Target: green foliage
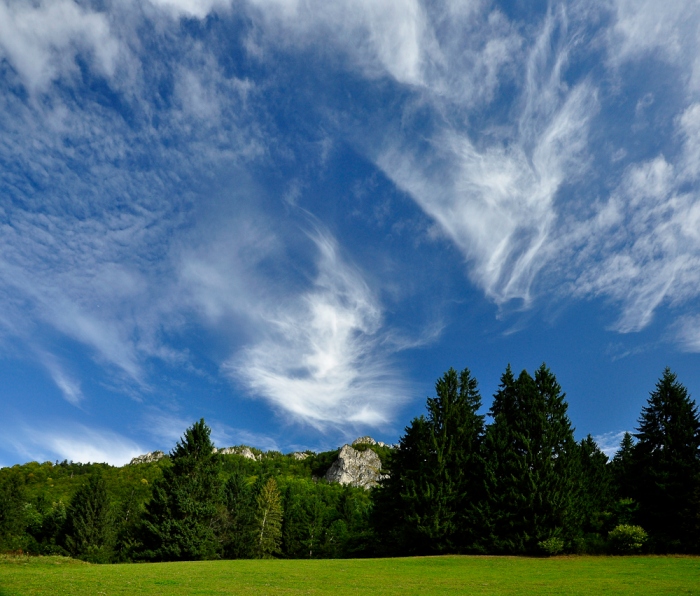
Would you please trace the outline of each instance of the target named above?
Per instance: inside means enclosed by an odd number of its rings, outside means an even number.
[[[255,527],[254,513],[255,509],[255,496],[251,486],[240,472],[236,471],[224,483],[223,496],[224,508],[222,512],[222,519],[220,537],[223,543],[224,557],[236,559],[253,557],[254,551]]]
[[[634,554],[640,552],[648,538],[647,532],[642,527],[633,525],[618,525],[608,535],[609,544],[611,552],[615,554]]]
[[[638,522],[648,529],[653,539],[653,548],[658,552],[683,552],[700,548],[696,528],[688,521],[695,517],[700,507],[700,419],[695,402],[691,400],[685,387],[678,382],[675,375],[667,368],[651,394],[640,416],[636,445],[632,448],[632,466],[634,475],[632,483],[633,497],[639,502]]]
[[[553,537],[561,538],[567,543],[572,543],[579,534],[581,509],[580,504],[580,455],[566,411],[565,396],[551,371],[543,364],[533,378],[524,370],[516,381],[509,366],[503,375],[490,412],[495,421],[487,429],[485,444],[487,495],[483,506],[489,527],[489,552],[518,554],[538,552],[538,543]]]
[[[284,510],[283,535],[283,552],[287,557],[302,558],[332,558],[353,556],[366,554],[369,547],[369,532],[368,519],[371,503],[368,492],[360,489],[321,482],[316,483],[303,479],[294,479],[286,482],[283,493]]]
[[[23,480],[17,473],[6,476],[0,483],[0,552],[14,551],[26,549],[25,520],[25,498]]]
[[[96,563],[106,563],[112,559],[114,541],[113,524],[110,501],[107,493],[106,484],[101,475],[94,473],[88,480],[75,494],[67,510],[65,526],[65,547],[73,557]]]
[[[543,553],[547,556],[554,556],[560,554],[564,551],[565,544],[563,540],[557,537],[551,537],[542,541],[538,542],[538,546],[542,553]]]
[[[148,503],[137,533],[142,545],[136,557],[155,561],[211,559],[219,556],[220,544],[215,529],[215,522],[219,518],[221,501],[220,458],[213,451],[209,428],[202,419],[187,430],[170,455],[171,465],[163,469],[163,477],[154,483],[152,500]]]
[[[271,558],[275,555],[279,554],[282,536],[282,530],[283,510],[280,495],[275,478],[269,478],[263,485],[256,499],[257,506],[255,519],[256,523],[256,555],[260,558]]]
[[[436,397],[427,399],[427,416],[414,419],[399,443],[398,450],[391,456],[388,466],[389,477],[377,492],[375,520],[380,534],[390,539],[389,547],[408,553],[434,553],[477,550],[479,519],[477,506],[481,496],[481,473],[483,465],[480,449],[483,433],[483,416],[476,414],[482,402],[475,380],[466,368],[459,375],[452,367],[436,383]]]

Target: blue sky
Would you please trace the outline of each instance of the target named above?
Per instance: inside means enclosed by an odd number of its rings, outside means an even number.
[[[700,3],[620,0],[537,3],[523,2],[384,0],[0,0],[0,413],[0,465],[59,459],[123,463],[141,452],[170,448],[188,425],[204,416],[219,446],[246,443],[266,450],[326,449],[363,434],[394,443],[413,416],[420,414],[436,380],[449,366],[473,370],[487,409],[505,366],[532,371],[546,361],[566,391],[578,439],[591,432],[607,450],[615,447],[623,431],[634,429],[641,408],[666,365],[697,397],[700,380]]]

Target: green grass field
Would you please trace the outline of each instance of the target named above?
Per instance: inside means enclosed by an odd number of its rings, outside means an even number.
[[[443,594],[510,594],[595,595],[606,594],[627,595],[663,594],[676,596],[690,594],[700,595],[700,557],[561,557],[546,559],[503,557],[447,557],[353,560],[248,560],[186,563],[94,565],[57,557],[0,557],[0,596],[21,596],[38,594],[54,596],[66,594],[73,596],[126,594],[151,595],[221,595],[225,594],[286,595],[330,594],[334,596],[353,595],[365,596]]]

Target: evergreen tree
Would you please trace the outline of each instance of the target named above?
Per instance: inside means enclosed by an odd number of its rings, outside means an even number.
[[[256,513],[256,550],[259,558],[271,558],[280,551],[282,532],[283,511],[280,493],[274,478],[269,478],[262,487],[256,499],[257,508]]]
[[[219,556],[220,544],[217,534],[217,523],[220,518],[221,486],[219,479],[220,457],[214,453],[209,428],[202,419],[186,430],[185,434],[170,454],[171,465],[163,469],[163,476],[154,483],[152,499],[147,505],[139,531],[142,546],[139,557],[148,560],[160,561],[213,559]]]
[[[540,542],[553,538],[563,539],[569,546],[578,533],[580,522],[579,452],[566,411],[565,396],[551,371],[543,364],[533,378],[524,370],[516,381],[509,366],[503,375],[490,412],[495,421],[487,428],[484,450],[486,461],[485,481],[487,494],[481,509],[488,524],[489,551],[505,553],[536,553]]]
[[[657,550],[679,552],[695,550],[699,545],[694,525],[698,510],[698,493],[700,489],[700,420],[695,402],[691,400],[686,388],[677,381],[676,375],[666,368],[641,413],[632,455],[634,474],[635,497],[639,503],[639,521],[643,528],[648,531]]]
[[[65,533],[65,546],[69,553],[74,557],[97,563],[106,563],[111,561],[113,553],[114,539],[114,532],[111,505],[105,481],[100,473],[94,473],[89,476],[87,483],[80,487],[73,497],[67,510]]]
[[[480,449],[483,432],[483,416],[477,414],[481,401],[476,381],[466,368],[459,375],[452,367],[436,383],[436,396],[427,400],[427,416],[414,419],[402,438],[389,466],[389,477],[376,492],[377,512],[375,516],[378,531],[389,538],[401,551],[411,553],[430,553],[472,551],[477,549],[478,513],[477,505],[481,498],[481,476],[483,468]]]
[[[634,467],[633,456],[634,440],[632,436],[629,432],[625,432],[621,441],[620,446],[611,463],[616,492],[618,499],[629,498],[635,493],[634,486]]]
[[[224,485],[224,498],[225,512],[223,526],[224,557],[238,559],[253,557],[253,553],[255,501],[252,489],[242,474],[238,471],[234,471]]]
[[[596,534],[602,538],[611,529],[610,525],[615,499],[615,493],[611,467],[608,462],[608,458],[599,448],[592,437],[589,435],[579,443],[581,463],[580,468],[581,492],[581,509],[583,528],[584,532]]]

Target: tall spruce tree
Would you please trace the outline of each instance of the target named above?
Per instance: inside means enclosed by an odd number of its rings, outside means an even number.
[[[603,537],[610,529],[610,520],[614,509],[615,497],[614,485],[611,467],[608,462],[608,457],[600,449],[590,434],[579,443],[581,463],[580,468],[582,527],[585,533],[597,534]]]
[[[220,555],[220,542],[216,533],[219,516],[218,506],[221,502],[221,485],[219,479],[220,457],[213,452],[213,445],[210,438],[210,429],[202,419],[187,430],[170,455],[171,465],[164,468],[162,477],[155,482],[151,501],[147,504],[139,532],[142,545],[140,558],[157,561],[214,559]]]
[[[695,525],[700,507],[700,421],[697,407],[685,388],[670,369],[666,368],[642,411],[636,435],[637,442],[632,452],[635,497],[639,503],[639,523],[649,532],[655,549],[664,552],[685,552],[697,550],[700,546]]]
[[[452,367],[436,383],[436,396],[427,400],[427,416],[414,419],[402,438],[389,466],[389,476],[380,490],[376,491],[378,529],[382,535],[390,537],[401,552],[415,553],[465,552],[478,549],[478,534],[477,505],[481,497],[481,475],[483,467],[480,450],[483,433],[483,417],[477,413],[481,403],[476,381],[467,368],[458,374]]]
[[[487,428],[484,449],[486,463],[485,480],[487,495],[483,505],[483,514],[488,523],[489,551],[516,554],[538,552],[538,543],[553,537],[560,538],[570,545],[578,533],[580,525],[579,496],[579,452],[566,411],[565,396],[551,371],[543,364],[533,378],[524,370],[516,380],[509,365],[503,375],[490,412],[495,421]]]
[[[633,460],[634,456],[634,440],[632,436],[629,432],[625,432],[622,439],[619,447],[611,462],[616,494],[618,499],[631,498],[635,492],[634,485],[634,464]]]
[[[89,478],[87,483],[80,487],[73,497],[67,510],[65,533],[65,546],[72,556],[95,563],[106,563],[112,560],[115,537],[111,504],[108,494],[105,479],[98,473],[93,473]]]

